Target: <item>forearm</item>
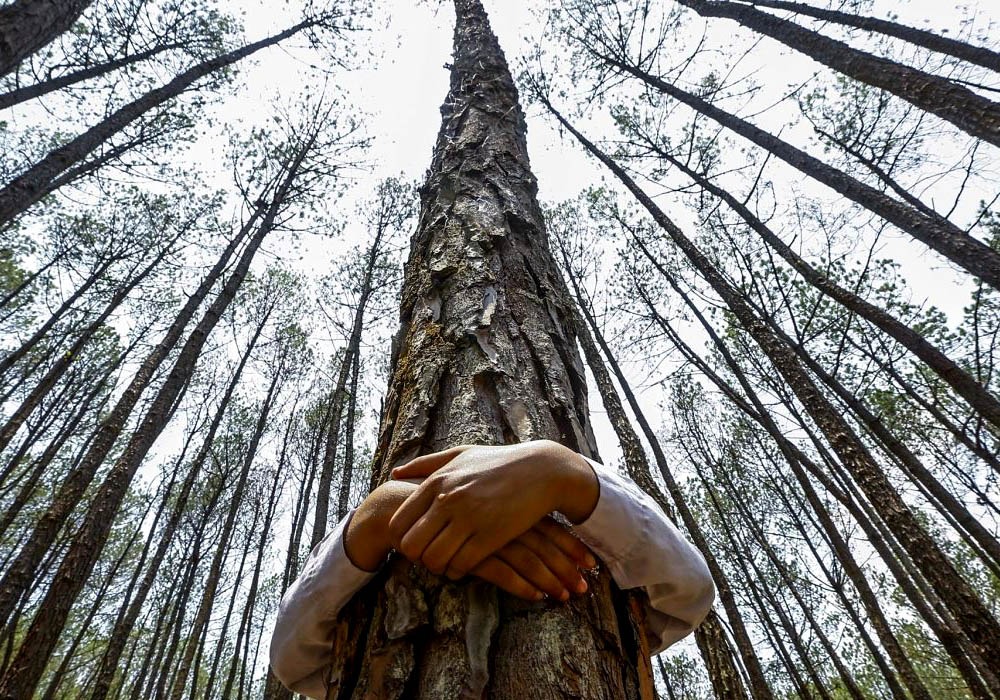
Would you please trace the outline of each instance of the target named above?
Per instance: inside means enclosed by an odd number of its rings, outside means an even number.
[[[578,524],[590,517],[598,502],[600,495],[600,484],[592,466],[584,457],[572,450],[556,442],[546,440],[537,442],[539,458],[553,474],[553,510],[559,511],[574,524]]]

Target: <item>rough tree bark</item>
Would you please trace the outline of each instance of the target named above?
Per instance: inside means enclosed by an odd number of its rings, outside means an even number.
[[[640,439],[629,421],[611,377],[614,373],[647,441],[670,495],[693,542],[706,559],[724,609],[730,621],[733,637],[747,672],[750,695],[755,700],[772,700],[774,696],[768,684],[735,598],[729,579],[711,550],[704,534],[671,470],[658,438],[646,417],[615,357],[602,334],[564,247],[557,244],[572,293],[577,301],[579,313],[575,315],[575,326],[586,361],[592,372],[609,419],[620,441],[625,463],[630,476],[643,490],[650,494],[670,517],[674,517],[672,510],[653,479],[650,465]],[[720,619],[713,610],[696,633],[696,640],[703,657],[716,697],[720,700],[747,698],[747,690],[738,671]]]
[[[589,425],[585,378],[573,335],[572,309],[550,252],[526,151],[525,122],[505,59],[479,0],[455,0],[457,19],[450,93],[442,109],[444,120],[422,196],[420,223],[413,239],[402,293],[401,320],[372,481],[384,482],[391,467],[420,454],[462,443],[499,444],[542,438],[554,439],[585,455],[596,457],[595,441]],[[608,698],[656,698],[647,648],[631,598],[616,589],[605,569],[590,577],[591,594],[566,604],[523,602],[498,593],[494,587],[470,580],[452,583],[397,558],[349,605],[335,634],[329,698]]]
[[[15,70],[21,62],[46,45],[71,27],[93,0],[16,0],[15,2],[0,8],[0,77],[8,74]]]

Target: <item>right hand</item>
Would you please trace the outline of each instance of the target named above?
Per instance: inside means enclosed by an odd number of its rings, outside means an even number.
[[[582,594],[587,590],[587,584],[578,568],[594,568],[596,561],[585,545],[560,524],[547,516],[530,529],[476,566],[470,573],[497,586],[511,594],[529,600],[540,600],[546,594],[560,601],[569,600],[571,593]],[[459,572],[450,569],[446,574],[454,580],[462,577]]]

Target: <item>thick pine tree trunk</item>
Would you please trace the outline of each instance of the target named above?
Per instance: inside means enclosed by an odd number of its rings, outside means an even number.
[[[374,482],[385,480],[391,467],[418,455],[458,444],[505,444],[540,438],[555,439],[589,457],[597,454],[589,424],[584,373],[575,345],[571,308],[550,252],[526,151],[525,122],[505,60],[479,0],[456,0],[457,20],[451,90],[442,110],[444,121],[422,197],[421,216],[406,269],[401,312],[402,321],[375,463]],[[568,696],[611,699],[655,698],[647,649],[627,596],[615,588],[606,570],[592,577],[590,594],[566,604],[520,602],[472,579],[453,584],[398,558],[346,610],[333,653],[329,698],[422,698],[563,699]]]
[[[29,57],[61,34],[69,30],[88,6],[92,4],[93,0],[16,0],[0,9],[0,78],[15,70],[22,61]]]

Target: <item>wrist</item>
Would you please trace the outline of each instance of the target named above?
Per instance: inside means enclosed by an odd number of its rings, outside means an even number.
[[[369,572],[377,571],[387,558],[391,550],[391,546],[387,540],[387,528],[378,524],[378,508],[372,503],[374,492],[353,512],[344,530],[343,541],[345,552],[348,558],[358,569]]]
[[[553,441],[543,441],[542,450],[545,461],[552,466],[552,495],[553,509],[561,513],[574,524],[579,524],[589,518],[596,506],[600,493],[600,485],[595,471],[583,456],[568,448]]]

